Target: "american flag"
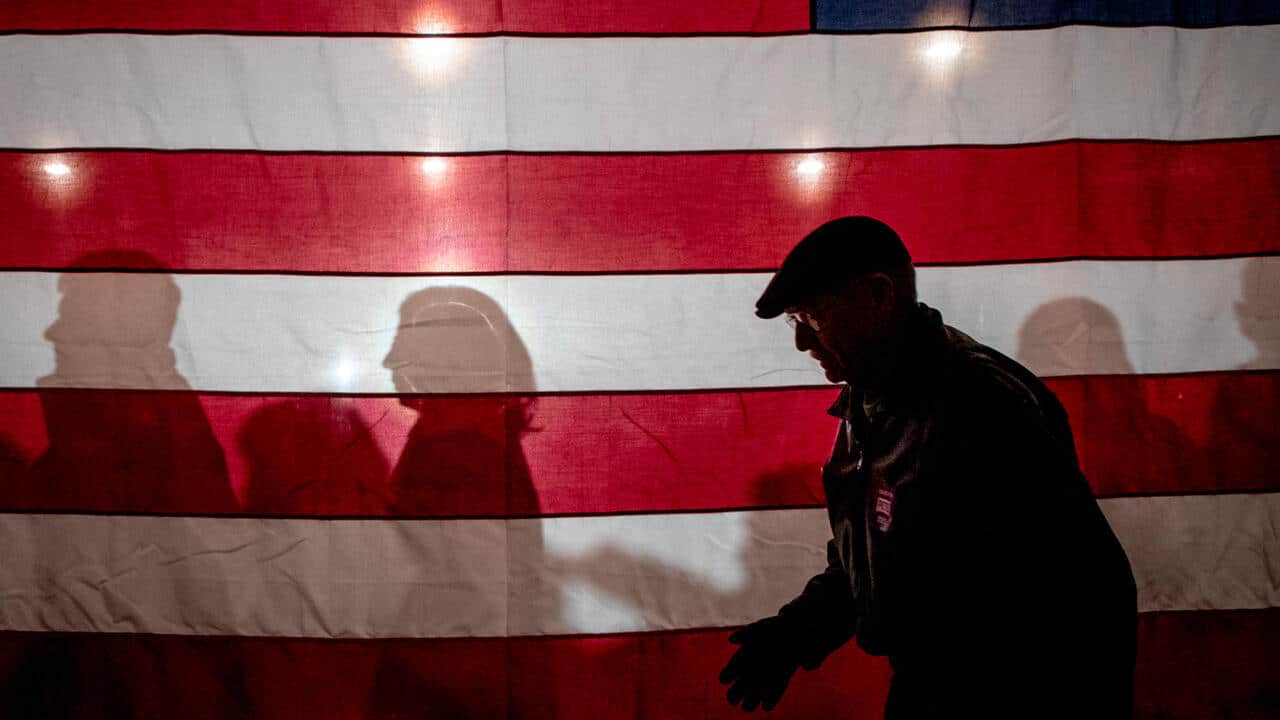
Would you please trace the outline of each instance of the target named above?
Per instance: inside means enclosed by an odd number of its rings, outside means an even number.
[[[836,428],[826,409],[836,393],[779,323],[755,320],[752,304],[785,252],[808,230],[837,215],[873,214],[899,231],[919,265],[920,294],[952,324],[1044,375],[1070,413],[1084,470],[1135,567],[1141,611],[1136,711],[1140,718],[1276,717],[1280,701],[1280,109],[1280,7],[1260,2],[1077,3],[603,0],[146,1],[12,0],[0,6],[0,358],[0,712],[6,717],[697,718],[734,716],[717,681],[730,629],[774,612],[823,566],[827,528],[818,473]],[[888,666],[850,645],[794,680],[777,717],[878,718],[887,688]]]

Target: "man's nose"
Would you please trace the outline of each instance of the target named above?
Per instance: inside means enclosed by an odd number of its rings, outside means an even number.
[[[401,357],[401,353],[398,344],[394,342],[392,347],[382,361],[382,366],[387,369],[394,370],[406,364]]]
[[[794,337],[796,349],[801,352],[805,352],[816,346],[816,338],[812,329],[806,323],[797,323],[795,329],[795,333]]]

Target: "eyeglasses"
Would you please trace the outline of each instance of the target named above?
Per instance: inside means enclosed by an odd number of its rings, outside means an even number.
[[[819,323],[813,315],[806,311],[799,310],[794,312],[786,312],[785,318],[788,325],[794,330],[800,325],[804,325],[814,332],[820,331],[821,327]]]

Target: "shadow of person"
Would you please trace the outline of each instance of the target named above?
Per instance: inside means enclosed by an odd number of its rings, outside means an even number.
[[[136,513],[230,513],[239,510],[228,479],[225,457],[199,400],[177,369],[171,342],[181,298],[181,291],[157,260],[143,252],[119,250],[90,253],[75,260],[72,268],[137,267],[147,272],[129,273],[68,272],[59,277],[60,302],[57,317],[44,334],[54,347],[55,370],[36,381],[49,443],[29,467],[22,481],[28,509]],[[158,717],[181,713],[188,718],[236,716],[239,702],[227,680],[238,676],[238,663],[228,644],[142,635],[118,638],[73,634],[60,636],[34,635],[25,643],[6,688],[8,717]],[[208,593],[213,585],[196,570],[179,561],[169,569],[173,592],[179,597]],[[218,619],[197,616],[198,609],[227,603],[191,603],[190,616],[177,619],[193,627],[213,627]],[[175,668],[181,668],[182,683],[173,682]]]
[[[1280,452],[1277,448],[1277,410],[1280,406],[1280,373],[1273,372],[1280,369],[1280,262],[1273,258],[1254,258],[1246,263],[1242,275],[1241,298],[1234,306],[1241,333],[1253,345],[1253,355],[1235,368],[1235,372],[1219,381],[1212,405],[1208,453],[1219,459],[1209,470],[1219,478],[1222,487],[1276,490],[1280,471]]]
[[[603,545],[580,557],[552,559],[552,564],[569,579],[583,583],[620,603],[640,603],[632,611],[645,618],[701,618],[698,627],[728,627],[746,624],[772,612],[799,593],[812,570],[821,569],[821,541],[828,528],[814,513],[767,509],[802,495],[795,488],[806,488],[815,505],[822,504],[823,492],[818,466],[789,465],[761,474],[753,482],[748,504],[757,510],[746,513],[735,567],[708,568],[715,576],[688,571],[619,545]],[[727,641],[729,629],[715,632],[647,633],[584,658],[560,687],[565,698],[600,702],[595,713],[631,717],[739,717],[742,711],[726,703],[725,688],[717,681],[721,669],[736,648]],[[797,673],[782,702],[769,717],[790,718],[836,717],[875,718],[881,715],[888,689],[889,666],[883,658],[870,657],[850,643],[827,659],[819,673]],[[677,671],[666,665],[664,656],[679,644],[674,652],[684,663]],[[778,578],[788,567],[801,573],[789,581]],[[654,707],[646,698],[662,698],[666,705]],[[574,690],[583,686],[596,688],[594,693]],[[617,678],[632,684],[618,685]]]
[[[389,465],[360,415],[347,398],[302,397],[276,402],[257,410],[237,433],[237,443],[246,462],[246,478],[242,491],[245,510],[254,514],[320,516],[387,516],[392,499],[389,483]],[[247,704],[253,717],[359,718],[364,715],[380,658],[372,646],[348,643],[274,638],[268,641],[241,640]]]
[[[1063,373],[1088,369],[1119,374],[1101,378],[1075,378],[1059,381],[1054,390],[1070,409],[1081,464],[1096,492],[1107,494],[1134,494],[1197,491],[1217,486],[1218,480],[1211,479],[1219,470],[1209,459],[1222,457],[1217,451],[1206,453],[1172,423],[1154,414],[1143,387],[1159,390],[1168,386],[1160,383],[1144,385],[1144,379],[1136,375],[1125,354],[1118,322],[1105,307],[1085,298],[1066,298],[1043,305],[1027,318],[1020,332],[1018,360],[1038,373]],[[1185,652],[1185,647],[1171,647],[1158,621],[1139,622],[1134,690],[1137,715],[1145,717],[1164,717],[1170,712],[1167,697],[1186,697],[1180,690],[1170,694],[1166,677],[1169,652]],[[1142,596],[1147,582],[1140,567],[1134,567],[1139,592]],[[1162,534],[1141,533],[1140,537],[1159,543]],[[1185,673],[1178,673],[1177,684],[1186,684]],[[1211,696],[1215,693],[1207,688],[1202,695]],[[1240,467],[1239,463],[1228,463],[1228,467]]]
[[[449,286],[424,289],[408,297],[401,305],[397,334],[383,364],[390,372],[402,404],[418,414],[391,475],[393,516],[442,518],[538,516],[540,506],[522,446],[522,436],[531,430],[533,374],[529,353],[501,307],[490,296],[470,288]],[[539,684],[555,670],[547,663],[528,665],[513,658],[510,639],[470,639],[454,641],[398,642],[390,644],[379,669],[369,713],[376,717],[506,717],[511,709],[513,688]],[[492,597],[493,608],[472,608],[478,615],[507,619],[528,611],[536,614],[526,620],[533,626],[542,624],[538,614],[558,612],[555,603],[543,601],[531,610],[515,607],[523,601],[515,597]],[[536,559],[542,555],[542,531],[520,532],[521,555]],[[433,569],[426,565],[418,569],[420,586],[429,587]],[[535,713],[517,712],[519,716],[555,714],[554,708],[540,707]],[[409,619],[422,612],[419,607],[404,607],[401,616]],[[460,650],[452,656],[438,652],[451,644]],[[517,542],[508,532],[507,543]]]
[[[389,466],[363,419],[347,398],[298,397],[268,405],[254,412],[237,433],[237,442],[246,463],[246,478],[242,490],[244,509],[252,513],[266,515],[347,516],[385,516],[393,500],[388,476]]]
[[[401,305],[398,332],[385,360],[402,403],[418,415],[392,476],[397,497],[392,511],[398,515],[471,516],[500,515],[536,515],[540,510],[521,443],[521,436],[528,431],[534,402],[526,395],[534,389],[531,360],[524,345],[499,305],[485,294],[465,287],[436,287],[413,294]],[[523,392],[525,396],[496,395],[512,389]]]
[[[1280,370],[1280,263],[1272,258],[1254,258],[1245,264],[1242,274],[1241,298],[1234,306],[1241,333],[1254,345],[1254,355],[1236,369],[1243,370]]]
[[[85,509],[95,511],[194,513],[227,513],[239,510],[229,482],[225,458],[198,398],[178,371],[171,342],[182,294],[170,275],[160,272],[136,273],[65,273],[57,281],[61,296],[57,317],[44,334],[54,347],[55,371],[37,380],[49,445],[30,467],[27,479],[32,507],[45,510]],[[106,267],[129,266],[158,270],[162,267],[153,257],[137,251],[103,251],[79,257],[72,267]]]
[[[1227,718],[1280,717],[1280,701],[1274,664],[1252,662],[1251,658],[1274,654],[1275,610],[1260,614],[1225,612],[1192,613],[1194,623],[1175,615],[1150,615],[1140,627],[1139,648],[1158,648],[1160,656],[1139,657],[1138,670],[1137,717],[1164,718],[1205,717]],[[1214,461],[1203,464],[1203,489],[1274,491],[1280,478],[1280,453],[1277,449],[1276,414],[1280,402],[1280,334],[1280,262],[1275,258],[1254,258],[1243,264],[1240,298],[1233,305],[1240,332],[1254,347],[1249,358],[1228,371],[1196,378],[1212,392],[1205,455]],[[1185,671],[1192,663],[1198,670],[1192,674]]]
[[[1136,494],[1184,489],[1196,484],[1203,460],[1191,440],[1174,423],[1156,414],[1145,396],[1144,383],[1129,360],[1120,323],[1110,310],[1089,298],[1067,297],[1038,306],[1024,321],[1019,331],[1016,359],[1039,376],[1067,376],[1050,382],[1069,412],[1080,463],[1095,492],[1103,495]]]
[[[31,501],[26,497],[25,476],[27,460],[21,448],[14,442],[7,437],[0,435],[0,488],[4,488],[2,492],[5,497],[12,498],[12,502],[19,507],[28,507]]]

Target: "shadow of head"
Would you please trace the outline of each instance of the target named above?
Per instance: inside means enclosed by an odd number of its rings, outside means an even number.
[[[1038,375],[1132,374],[1133,368],[1127,356],[1122,330],[1116,316],[1104,306],[1088,298],[1068,297],[1043,304],[1029,315],[1020,328],[1017,355],[1017,360]]]
[[[501,307],[488,295],[468,287],[445,286],[425,289],[411,295],[402,303],[396,337],[382,365],[391,371],[396,391],[401,394],[530,392],[534,389],[531,361],[526,348]]]
[[[796,463],[774,468],[757,476],[750,487],[749,504],[753,507],[784,507],[800,505],[822,505],[824,501],[821,476],[821,467],[817,464],[800,464]]]
[[[1274,258],[1254,258],[1244,265],[1241,281],[1241,298],[1235,303],[1234,307],[1241,333],[1256,347],[1256,357],[1247,367],[1262,369],[1272,369],[1280,356],[1280,261]]]
[[[153,256],[140,251],[112,250],[85,254],[70,265],[74,268],[128,268],[141,271],[121,272],[68,272],[59,276],[58,287],[61,295],[57,317],[43,335],[54,345],[56,364],[55,374],[42,379],[41,385],[71,384],[75,385],[153,387],[180,387],[184,384],[176,374],[174,354],[170,347],[182,294],[170,274],[156,271],[165,269]]]

